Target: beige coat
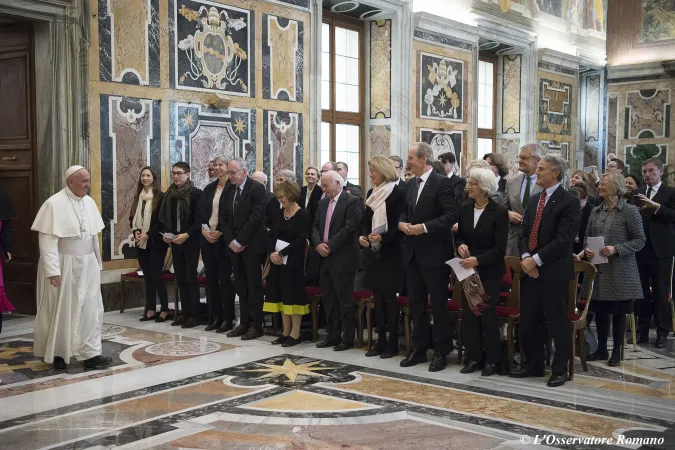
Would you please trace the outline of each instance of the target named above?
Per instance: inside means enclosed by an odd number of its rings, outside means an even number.
[[[524,209],[520,196],[522,184],[524,179],[524,174],[518,171],[518,174],[512,178],[508,179],[502,205],[510,211],[523,215]],[[521,229],[521,225],[509,222],[509,231],[506,256],[520,256],[518,250],[518,239]],[[535,184],[532,184],[530,198],[542,191],[541,187]]]

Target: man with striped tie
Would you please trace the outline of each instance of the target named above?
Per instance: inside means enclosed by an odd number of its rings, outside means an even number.
[[[567,379],[567,365],[571,352],[570,327],[567,312],[568,283],[573,279],[573,244],[581,221],[579,200],[572,194],[566,191],[561,184],[567,164],[562,158],[556,155],[547,155],[541,158],[537,168],[537,183],[542,189],[541,193],[534,195],[524,211],[518,249],[522,260],[520,340],[525,354],[526,362],[522,369],[510,373],[513,378],[544,377],[544,348],[547,337],[545,322],[554,340],[555,353],[552,365],[552,374],[548,382],[549,387],[562,386]]]

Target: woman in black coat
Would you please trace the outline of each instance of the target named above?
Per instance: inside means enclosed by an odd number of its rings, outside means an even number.
[[[160,181],[152,167],[146,166],[141,171],[129,219],[137,250],[139,264],[143,273],[143,279],[145,284],[146,304],[144,316],[139,320],[144,321],[154,320],[158,322],[164,322],[169,315],[167,292],[164,282],[161,277],[168,246],[163,240],[159,230],[158,213],[163,197],[160,187]],[[159,316],[156,313],[156,301],[159,295],[161,308]]]
[[[569,192],[578,197],[580,201],[581,213],[581,220],[579,229],[573,245],[573,252],[581,258],[583,258],[583,253],[584,249],[583,245],[586,234],[587,225],[592,211],[595,206],[595,204],[588,199],[586,185],[582,183],[583,184],[577,184],[570,187]]]
[[[8,194],[5,190],[0,189],[0,333],[2,329],[2,314],[14,310],[13,306],[9,301],[4,289],[3,268],[3,263],[11,261],[12,229],[12,221],[16,215],[15,211]]]
[[[477,315],[469,306],[464,295],[462,295],[462,321],[464,341],[469,363],[459,372],[470,373],[482,368],[481,376],[490,376],[497,372],[497,365],[501,360],[501,340],[496,309],[499,297],[503,275],[506,269],[504,259],[507,244],[509,220],[508,211],[490,198],[497,189],[497,181],[493,171],[486,169],[472,169],[469,174],[467,184],[470,200],[461,205],[458,230],[456,240],[459,255],[463,260],[460,264],[465,268],[474,268],[479,275],[487,297],[487,307]]]
[[[398,341],[399,311],[396,300],[399,287],[395,281],[400,273],[401,261],[401,244],[402,234],[398,229],[398,223],[405,204],[405,190],[396,184],[398,177],[391,160],[378,154],[369,161],[370,176],[374,187],[366,202],[366,208],[362,216],[360,244],[364,249],[362,254],[364,265],[364,286],[372,290],[374,295],[376,322],[378,333],[377,345],[366,353],[367,358],[379,355],[383,359],[398,356]]]

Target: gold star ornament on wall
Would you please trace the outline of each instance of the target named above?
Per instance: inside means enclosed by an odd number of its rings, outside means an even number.
[[[283,375],[287,377],[292,383],[296,382],[297,375],[305,375],[311,377],[327,377],[327,375],[315,373],[315,371],[335,369],[330,367],[314,367],[315,365],[320,363],[320,361],[315,361],[308,363],[296,365],[290,359],[286,359],[283,365],[274,365],[259,363],[255,363],[256,365],[264,367],[264,369],[257,369],[245,370],[245,372],[269,372],[266,374],[256,379],[272,378]]]
[[[245,130],[245,124],[243,119],[237,119],[235,123],[235,130],[239,135],[239,133],[243,133]]]

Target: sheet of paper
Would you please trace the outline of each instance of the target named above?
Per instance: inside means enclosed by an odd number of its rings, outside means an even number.
[[[137,274],[139,277],[143,277],[143,271],[139,270],[138,272],[137,270]]]
[[[469,276],[475,273],[473,268],[466,269],[461,266],[460,263],[463,260],[459,258],[455,258],[445,262],[453,269],[453,270],[459,281],[463,280]]]
[[[167,239],[172,241],[172,240],[176,239],[177,236],[171,233],[160,233],[161,235]]]
[[[212,231],[209,226],[208,224],[202,224],[202,227],[205,231],[210,232]]]
[[[387,226],[386,224],[382,224],[382,225],[376,227],[372,229],[372,234],[378,234],[382,235],[382,234],[386,233],[387,229],[386,230]]]
[[[596,254],[590,261],[591,264],[603,264],[608,263],[608,258],[600,255],[600,249],[605,247],[604,239],[603,235],[598,237],[587,237],[588,248]]]
[[[289,243],[282,240],[277,240],[276,244],[275,245],[275,251],[278,252],[282,250],[287,247]],[[283,265],[286,265],[287,263],[288,256],[283,256]]]

